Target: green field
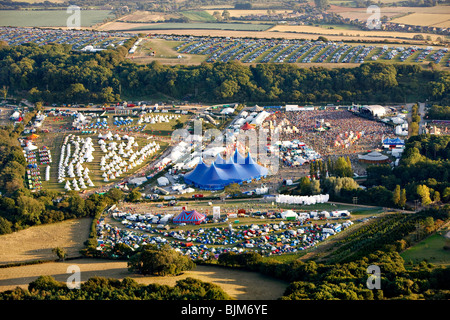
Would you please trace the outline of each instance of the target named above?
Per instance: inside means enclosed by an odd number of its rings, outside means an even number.
[[[264,31],[272,27],[272,25],[255,24],[247,23],[163,23],[159,24],[142,24],[144,25],[139,27],[128,29],[127,30],[139,31],[137,30],[162,30],[197,29],[202,29],[225,30],[250,31]]]
[[[412,261],[413,263],[417,263],[424,260],[436,265],[450,265],[450,251],[443,249],[446,239],[439,233],[437,233],[420,242],[414,246],[404,251],[401,255],[403,259],[407,262]]]
[[[181,14],[186,17],[190,20],[193,21],[206,22],[213,21],[211,22],[216,21],[216,20],[212,15],[205,11],[185,11],[181,12]]]
[[[67,13],[66,10],[44,10],[40,11],[34,10],[0,10],[0,26],[23,27],[66,27],[68,20],[74,13]],[[81,27],[88,27],[100,23],[105,19],[112,16],[110,10],[82,10],[80,13],[80,19]]]

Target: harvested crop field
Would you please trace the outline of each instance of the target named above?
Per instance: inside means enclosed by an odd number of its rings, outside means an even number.
[[[127,269],[127,262],[121,261],[120,262],[91,259],[78,259],[70,261],[46,263],[42,264],[0,269],[0,291],[11,290],[18,286],[26,289],[29,283],[33,281],[41,275],[49,275],[54,277],[58,281],[65,282],[70,275],[67,271],[67,268],[72,265],[79,266],[81,273],[81,281],[85,281],[91,277],[98,276],[107,278],[122,279],[126,277],[130,277],[134,279],[139,283],[144,284],[157,283],[171,286],[175,285],[177,280],[183,279],[187,277],[192,277],[202,281],[214,283],[218,285],[232,297],[239,300],[274,300],[282,296],[288,284],[279,280],[267,277],[258,273],[212,266],[198,266],[193,270],[178,276],[170,277],[142,276],[129,273]]]
[[[381,16],[386,16],[392,19],[397,16],[406,14],[410,13],[419,14],[450,14],[450,6],[435,6],[433,7],[381,7],[380,12]],[[344,18],[348,18],[351,20],[357,19],[361,21],[367,20],[370,17],[371,13],[367,13],[367,7],[359,8],[353,8],[341,6],[331,5],[329,11],[338,14]],[[414,20],[411,20],[412,24],[416,24]],[[394,22],[398,22],[395,19]],[[429,21],[432,22],[433,20]]]
[[[411,44],[422,44],[424,41],[415,41],[410,38],[415,35],[412,33],[395,33],[398,38],[392,38],[380,36],[376,37],[372,36],[368,36],[346,35],[347,30],[333,30],[335,35],[320,33],[302,33],[298,30],[287,31],[283,32],[276,29],[272,29],[265,31],[241,31],[229,30],[195,29],[153,30],[141,31],[128,29],[127,32],[138,33],[144,33],[172,35],[182,35],[201,36],[220,37],[253,38],[265,38],[269,39],[273,38],[278,39],[302,39],[317,40],[318,37],[322,35],[332,41],[352,41],[356,40],[383,41],[391,41],[395,42],[402,41],[407,41]],[[103,25],[99,30],[119,30],[119,26],[114,23],[107,25]],[[327,29],[316,27],[324,32]],[[437,35],[431,35],[433,39],[439,36]],[[409,37],[409,40],[406,40],[401,37]],[[351,32],[355,32],[355,30],[348,30]]]
[[[412,14],[395,19],[392,20],[392,22],[403,24],[410,24],[422,26],[430,26],[435,27],[450,28],[450,13],[443,14],[425,13],[412,13]]]
[[[268,31],[289,32],[295,32],[308,34],[325,35],[325,36],[332,35],[336,35],[340,34],[343,36],[347,36],[360,39],[370,39],[374,40],[378,38],[379,39],[392,39],[396,38],[401,39],[412,39],[415,34],[413,33],[400,32],[388,31],[374,31],[352,30],[328,29],[320,27],[312,26],[299,26],[277,25]],[[431,35],[433,40],[439,36],[437,35]],[[428,36],[425,33],[424,36]]]
[[[162,30],[172,30],[195,29],[218,30],[226,30],[249,31],[263,31],[269,29],[272,25],[257,24],[247,23],[155,23],[151,24],[142,24],[128,28],[123,30],[131,31]]]
[[[62,222],[51,224],[36,226],[10,234],[0,235],[0,265],[4,265],[14,263],[26,262],[38,260],[54,260],[58,257],[51,250],[56,247],[64,248],[69,258],[80,256],[79,251],[84,247],[83,242],[88,239],[89,232],[92,219],[88,218],[83,219],[69,220]]]

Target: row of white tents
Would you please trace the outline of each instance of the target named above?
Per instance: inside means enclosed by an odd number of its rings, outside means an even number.
[[[313,195],[309,196],[287,195],[280,194],[276,196],[276,203],[296,204],[309,205],[319,203],[324,203],[328,202],[329,198],[329,195],[327,194]]]
[[[157,114],[153,115],[144,115],[138,120],[138,124],[147,123],[153,124],[160,123],[167,123],[171,121],[171,120],[175,120],[180,118],[180,115],[170,114]]]
[[[140,147],[133,137],[127,135],[121,136],[117,134],[113,135],[109,131],[106,135],[99,134],[98,144],[101,150],[105,154],[101,157],[100,164],[103,178],[105,182],[116,179],[128,171],[143,163],[145,159],[160,149],[160,145],[153,141],[148,143],[143,147],[135,152],[135,148]],[[70,134],[65,137],[61,149],[61,153],[58,171],[58,183],[65,183],[65,189],[78,191],[86,188],[95,186],[92,181],[89,175],[90,171],[88,167],[82,165],[86,162],[89,163],[94,160],[93,152],[95,151],[94,144],[90,137],[83,138]],[[48,175],[50,174],[48,168]]]
[[[133,136],[126,135],[121,137],[117,134],[113,137],[122,142],[119,143],[115,141],[107,143],[103,137],[99,138],[98,143],[104,154],[101,158],[100,163],[103,178],[105,182],[116,179],[128,171],[142,164],[146,158],[152,155],[160,149],[160,145],[154,141],[147,144],[136,152],[133,147],[137,148],[139,145]],[[112,135],[107,135],[106,139],[112,140]]]
[[[94,160],[93,152],[95,151],[91,137],[83,138],[70,134],[65,137],[61,148],[60,159],[58,169],[58,183],[65,183],[65,190],[74,190],[78,191],[80,187],[87,188],[86,183],[90,186],[94,186],[89,176],[89,169],[81,164],[86,162],[89,163]],[[75,178],[79,178],[78,182],[73,182],[71,187],[68,178]],[[74,147],[72,153],[72,146]],[[79,182],[80,186],[77,186]],[[72,180],[76,181],[76,179]]]

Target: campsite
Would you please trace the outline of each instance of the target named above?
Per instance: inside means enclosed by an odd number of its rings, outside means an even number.
[[[448,3],[383,0],[377,4],[358,1],[193,1],[97,1],[75,7],[64,2],[3,1],[0,26],[0,283],[0,300],[170,300],[165,315],[177,312],[175,299],[190,304],[197,300],[283,300],[281,311],[305,316],[308,309],[317,317],[317,308],[293,304],[287,300],[449,300],[449,241],[450,194],[449,55]],[[369,9],[379,9],[380,17],[371,21]],[[145,304],[144,309],[153,312],[161,307]],[[269,308],[271,316],[283,314]]]

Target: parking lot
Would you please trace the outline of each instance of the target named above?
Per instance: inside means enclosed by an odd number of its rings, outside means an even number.
[[[119,32],[104,32],[80,30],[71,30],[30,28],[0,27],[0,41],[4,41],[11,45],[20,45],[28,43],[35,43],[39,45],[43,45],[52,43],[61,44],[70,44],[74,50],[81,50],[87,46],[91,46],[97,49],[101,49],[114,48],[123,44],[128,39],[135,35]]]
[[[246,63],[281,63],[285,62],[292,63],[361,63],[373,61],[413,62],[419,63],[424,62],[448,63],[450,56],[447,48],[420,47],[416,46],[356,44],[352,44],[340,42],[303,40],[297,39],[255,39],[222,37],[224,38],[198,37],[179,37],[175,40],[183,42],[175,48],[179,53],[207,55],[206,62],[225,62],[234,60]],[[157,36],[163,38],[166,36]]]

